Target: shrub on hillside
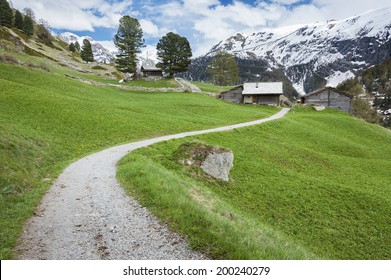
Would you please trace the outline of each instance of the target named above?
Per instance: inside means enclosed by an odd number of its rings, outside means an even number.
[[[5,63],[12,64],[19,64],[19,62],[15,57],[5,54],[0,54],[0,61]]]
[[[51,70],[43,63],[39,64],[41,65],[34,64],[30,62],[29,62],[25,64],[27,65],[25,66],[28,66],[30,68],[39,69],[43,70],[47,72],[51,72]]]
[[[95,66],[93,66],[92,69],[97,70],[108,70],[108,69],[103,67],[99,65]]]

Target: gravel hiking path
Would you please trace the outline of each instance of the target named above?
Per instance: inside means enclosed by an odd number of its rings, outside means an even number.
[[[195,85],[188,81],[182,78],[177,78],[176,76],[175,80],[183,87],[181,88],[186,88],[190,89],[190,91],[195,93],[199,93],[201,92],[200,88],[199,88]]]
[[[189,259],[206,259],[202,254],[189,250],[188,245],[184,239],[170,230],[134,199],[128,196],[116,180],[116,164],[124,156],[133,150],[166,140],[214,132],[224,131],[262,123],[283,117],[290,109],[282,109],[280,112],[268,118],[250,122],[206,130],[176,134],[132,143],[111,148],[91,155],[81,159],[72,164],[64,170],[44,197],[40,205],[26,224],[18,245],[15,249],[15,254],[18,259],[78,260],[83,259],[91,260],[98,259],[128,260]]]

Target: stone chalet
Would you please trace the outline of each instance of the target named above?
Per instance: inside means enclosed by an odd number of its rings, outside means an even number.
[[[264,105],[269,105],[280,106],[280,96],[283,95],[283,82],[260,82],[258,83],[245,83],[230,90],[222,93],[220,98],[227,101],[235,103],[253,104]]]
[[[353,96],[352,95],[332,87],[324,87],[301,97],[301,104],[310,104],[319,105],[323,106],[327,108],[331,108],[341,110],[346,112],[351,113]]]

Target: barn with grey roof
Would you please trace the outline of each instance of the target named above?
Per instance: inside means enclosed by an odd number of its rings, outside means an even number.
[[[230,90],[225,92],[221,93],[221,99],[231,102],[236,103],[252,104],[265,105],[269,105],[280,106],[280,98],[283,93],[283,82],[266,82],[258,83],[245,83]]]

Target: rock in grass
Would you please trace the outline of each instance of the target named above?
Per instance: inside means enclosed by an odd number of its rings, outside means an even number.
[[[229,175],[230,171],[233,166],[233,162],[234,156],[232,152],[224,148],[215,146],[211,146],[201,142],[195,141],[197,142],[190,142],[182,144],[178,149],[177,156],[181,164],[200,167],[203,171],[212,177],[218,179],[225,181],[229,181]]]
[[[233,166],[233,153],[231,152],[224,152],[222,153],[213,153],[209,154],[203,163],[202,162],[201,168],[204,172],[215,178],[225,181],[229,181],[229,175],[230,171]]]

